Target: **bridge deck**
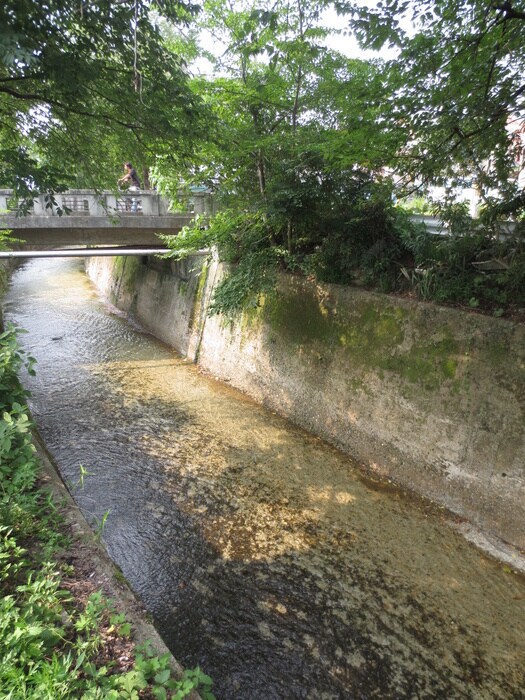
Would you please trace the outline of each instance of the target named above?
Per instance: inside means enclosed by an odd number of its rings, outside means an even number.
[[[76,246],[120,246],[125,247],[162,246],[158,234],[175,235],[194,220],[196,215],[213,213],[213,201],[207,192],[196,192],[181,199],[180,211],[169,212],[169,201],[153,191],[119,194],[108,192],[100,193],[84,190],[73,190],[66,193],[53,195],[53,202],[45,195],[36,196],[30,211],[25,212],[20,209],[10,190],[0,190],[0,230],[10,230],[19,241],[12,246],[18,249],[54,249]]]

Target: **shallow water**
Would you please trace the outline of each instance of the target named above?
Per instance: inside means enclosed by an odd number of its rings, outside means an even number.
[[[15,273],[4,306],[6,317],[29,331],[20,339],[38,360],[36,378],[25,378],[33,394],[31,406],[43,438],[86,516],[96,525],[104,520],[103,539],[109,552],[155,619],[157,627],[177,659],[187,666],[199,665],[214,678],[218,700],[440,699],[463,698],[498,700],[525,698],[525,585],[522,577],[486,557],[458,535],[437,510],[394,490],[365,480],[351,459],[265,410],[237,392],[206,377],[164,345],[134,327],[101,300],[84,274],[81,260],[58,259],[31,261]]]

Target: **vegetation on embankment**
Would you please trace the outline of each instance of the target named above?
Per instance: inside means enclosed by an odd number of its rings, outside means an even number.
[[[511,233],[502,234],[502,224],[488,219],[472,220],[462,205],[440,210],[440,217],[448,226],[447,235],[437,235],[428,231],[424,224],[414,222],[404,209],[393,205],[388,191],[363,176],[350,175],[346,184],[348,191],[344,206],[327,196],[305,204],[309,217],[294,224],[295,243],[291,244],[287,232],[274,215],[266,211],[240,212],[222,211],[210,221],[197,220],[193,227],[184,229],[179,235],[162,237],[171,250],[169,257],[181,259],[206,247],[216,246],[221,260],[229,264],[227,273],[215,290],[210,311],[232,317],[240,312],[259,307],[262,299],[276,291],[278,271],[286,270],[301,277],[310,277],[322,283],[333,283],[406,296],[516,320],[525,320],[525,252],[524,222],[516,222]]]
[[[17,377],[24,366],[32,374],[35,360],[18,346],[17,336],[20,330],[10,326],[0,334],[0,472],[1,482],[0,503],[0,682],[5,698],[97,700],[185,698],[196,688],[204,699],[212,700],[211,680],[198,669],[186,671],[181,678],[175,679],[170,666],[171,654],[155,655],[151,645],[135,646],[131,626],[111,601],[98,590],[87,596],[81,573],[76,572],[68,555],[77,544],[68,539],[59,508],[40,480],[41,465],[32,439],[31,422],[26,404],[27,394]]]

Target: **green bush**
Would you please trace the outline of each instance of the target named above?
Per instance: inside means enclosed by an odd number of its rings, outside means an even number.
[[[525,305],[525,252],[520,233],[500,239],[496,238],[491,226],[474,225],[470,219],[466,220],[460,212],[453,212],[452,233],[448,235],[434,235],[423,230],[403,235],[405,244],[413,256],[413,266],[410,271],[411,287],[421,298],[447,304],[458,304],[502,314],[507,307]]]
[[[498,221],[488,214],[474,223],[465,203],[439,206],[435,212],[447,227],[447,235],[429,234],[424,225],[413,222],[406,208],[394,206],[390,187],[374,181],[370,174],[357,170],[330,172],[311,155],[302,167],[284,163],[267,188],[266,200],[250,211],[224,210],[208,222],[201,219],[177,237],[164,237],[172,251],[169,257],[183,257],[205,247],[216,247],[222,261],[229,263],[228,271],[217,287],[209,310],[211,314],[221,313],[229,317],[259,304],[261,298],[275,290],[278,270],[311,275],[320,281],[341,284],[356,284],[385,292],[408,292],[437,303],[460,305],[502,315],[508,308],[525,305],[525,249],[522,223],[517,225],[513,237],[498,237]]]
[[[315,271],[317,278],[323,281],[344,284],[357,282],[386,291],[394,291],[399,285],[401,266],[406,263],[409,252],[404,240],[404,233],[411,225],[407,216],[401,211],[396,211],[390,202],[383,197],[373,197],[356,202],[352,213],[336,233],[324,238],[315,257]]]

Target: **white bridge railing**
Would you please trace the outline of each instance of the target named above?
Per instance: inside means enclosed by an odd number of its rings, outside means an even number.
[[[208,191],[195,188],[194,191],[180,192],[179,203],[176,207],[170,207],[170,201],[154,190],[116,193],[112,191],[96,192],[92,190],[77,189],[53,195],[53,202],[49,195],[40,195],[34,198],[32,205],[27,212],[20,209],[20,202],[15,200],[12,190],[0,189],[0,229],[3,225],[16,229],[15,217],[58,217],[62,216],[87,217],[104,217],[105,219],[122,216],[166,217],[179,215],[216,214],[216,207],[213,197]],[[450,230],[439,218],[425,215],[412,215],[412,221],[423,224],[431,234],[448,235]],[[512,233],[516,224],[512,222],[499,222],[499,234],[504,237]]]
[[[170,210],[170,205],[168,200],[155,191],[122,192],[117,194],[113,192],[95,192],[91,190],[71,190],[53,195],[54,203],[48,195],[40,195],[34,198],[32,205],[27,212],[20,209],[20,202],[14,198],[12,190],[0,189],[0,216],[8,215],[48,217],[65,215],[95,217],[105,217],[117,215],[168,216],[172,214],[214,214],[213,198],[208,192],[202,191],[181,193],[179,207]]]

